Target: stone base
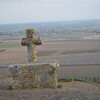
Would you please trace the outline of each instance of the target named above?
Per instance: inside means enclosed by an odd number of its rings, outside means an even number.
[[[36,64],[32,63],[30,64],[28,63],[26,64],[18,64],[10,65],[9,68],[10,71],[12,76],[13,81],[12,86],[13,89],[20,88],[56,88],[57,86],[57,71],[59,66],[60,65],[56,63],[48,64],[44,64],[40,63],[42,64],[34,63]]]

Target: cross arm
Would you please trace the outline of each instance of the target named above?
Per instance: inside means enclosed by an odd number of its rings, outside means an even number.
[[[28,46],[30,44],[41,45],[42,43],[40,39],[40,37],[36,37],[38,38],[22,38],[21,45],[26,46]]]

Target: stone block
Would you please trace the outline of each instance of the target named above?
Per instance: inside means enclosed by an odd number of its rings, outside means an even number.
[[[54,63],[49,64],[41,63],[30,63],[32,64],[26,63],[28,64],[14,64],[9,66],[9,69],[11,73],[13,82],[12,83],[12,87],[13,89],[20,88],[56,88],[57,86],[57,72],[59,65],[60,64]]]

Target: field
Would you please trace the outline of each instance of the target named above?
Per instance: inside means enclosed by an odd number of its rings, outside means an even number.
[[[9,48],[14,48],[17,47],[15,48],[20,47],[22,46],[18,44],[4,44],[2,45],[1,43],[0,48],[6,48],[4,49]]]
[[[37,47],[38,62],[46,62],[53,61],[57,60],[61,66],[58,72],[58,77],[60,78],[64,78],[73,76],[78,77],[100,77],[100,44],[100,40],[66,40],[68,41],[62,40],[56,41],[52,40],[54,41],[43,41],[42,45]],[[28,57],[27,51],[27,47],[23,47],[20,45],[20,41],[22,40],[8,40],[4,41],[1,41],[0,46],[0,51],[3,51],[1,52],[0,53],[0,67],[1,67],[7,64],[17,63],[21,63],[28,62],[28,60],[27,55]],[[9,72],[6,72],[9,70],[2,68],[0,70],[0,74],[3,75],[4,75],[8,73],[9,76]]]

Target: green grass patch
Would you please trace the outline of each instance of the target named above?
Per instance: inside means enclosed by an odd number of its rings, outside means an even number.
[[[58,82],[70,82],[76,80],[74,77],[68,77],[70,78],[63,79],[59,79]]]
[[[14,48],[21,47],[21,45],[19,44],[0,44],[0,49],[9,48]]]
[[[58,82],[58,86],[56,87],[61,88],[68,82],[71,82],[77,80],[73,77],[68,77],[70,78],[63,79],[59,79]]]
[[[100,50],[98,50],[97,53],[100,53]]]
[[[4,76],[0,76],[0,81],[3,80],[7,79],[8,78]]]

